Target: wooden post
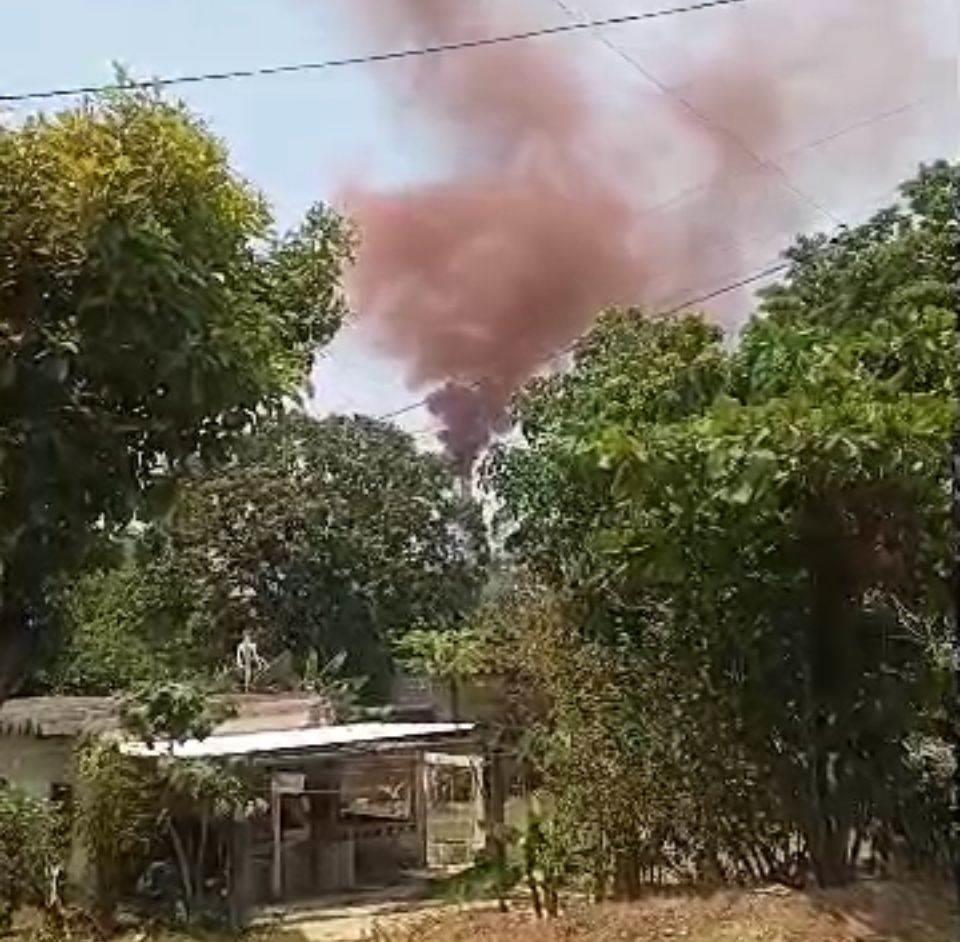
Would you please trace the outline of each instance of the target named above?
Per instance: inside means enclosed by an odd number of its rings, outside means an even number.
[[[246,928],[249,913],[253,900],[251,848],[251,826],[249,820],[243,818],[230,823],[230,873],[229,902],[231,926],[236,932]]]
[[[488,750],[484,770],[484,818],[486,837],[486,850],[493,858],[498,858],[503,847],[503,828],[505,821],[505,808],[506,800],[503,762],[499,750],[499,746],[495,746]]]
[[[502,912],[507,911],[503,881],[506,864],[506,846],[504,830],[506,796],[505,792],[504,773],[500,744],[495,739],[493,743],[488,743],[484,766],[484,785],[485,853],[488,860],[494,864],[497,876],[497,891],[499,907]]]
[[[272,845],[271,894],[274,901],[280,901],[282,897],[282,833],[281,794],[276,785],[272,785],[271,792],[271,819],[273,840]]]
[[[426,868],[428,864],[428,807],[429,803],[428,774],[428,765],[425,759],[425,754],[421,751],[417,751],[414,761],[412,773],[411,808],[417,830],[417,842],[419,866]]]
[[[471,858],[479,850],[483,848],[485,843],[484,834],[485,811],[486,803],[484,784],[484,761],[482,757],[471,758],[470,766],[474,796],[474,816],[471,852]]]
[[[310,883],[312,892],[316,893],[322,890],[321,872],[321,845],[328,839],[325,833],[327,805],[327,795],[311,794],[309,798],[309,808],[310,846],[309,850],[310,870]],[[311,790],[315,791],[323,787],[323,780],[315,776],[309,783]]]

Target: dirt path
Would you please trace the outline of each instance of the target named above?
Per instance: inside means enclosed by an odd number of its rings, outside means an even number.
[[[292,942],[359,942],[369,939],[377,925],[388,922],[391,929],[400,929],[405,922],[420,919],[427,911],[444,909],[443,905],[420,900],[400,908],[386,904],[369,904],[355,905],[341,909],[331,909],[313,914],[295,923],[288,923]]]
[[[358,942],[369,939],[377,926],[386,923],[395,930],[412,921],[418,921],[430,913],[456,914],[479,908],[489,908],[490,903],[455,905],[441,899],[427,898],[427,883],[419,881],[412,881],[407,885],[371,891],[358,898],[356,894],[338,899],[331,899],[277,912],[265,911],[257,921],[259,925],[279,930],[279,937],[288,942]]]

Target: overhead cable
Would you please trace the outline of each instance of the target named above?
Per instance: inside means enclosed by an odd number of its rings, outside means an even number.
[[[417,47],[315,61],[212,72],[157,77],[151,80],[130,81],[62,87],[18,93],[0,94],[0,102],[11,103],[51,99],[133,89],[146,89],[299,73],[323,71],[367,64],[374,64],[488,47],[607,27],[619,26],[722,7],[744,4],[748,0],[703,0],[639,13],[561,24],[494,36],[452,41]]]

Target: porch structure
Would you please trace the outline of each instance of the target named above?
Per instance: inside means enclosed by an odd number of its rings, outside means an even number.
[[[161,751],[183,759],[226,759],[248,779],[259,802],[260,811],[231,825],[229,895],[235,922],[244,924],[252,910],[267,903],[282,904],[398,882],[406,872],[426,870],[434,854],[428,854],[428,797],[432,770],[447,757],[452,764],[467,768],[479,768],[481,750],[470,723],[362,723],[236,734],[215,734],[203,740],[150,748],[130,742],[122,748],[130,754],[151,755]]]

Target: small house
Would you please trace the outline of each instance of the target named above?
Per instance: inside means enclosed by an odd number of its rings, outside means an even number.
[[[161,752],[176,759],[222,760],[240,771],[259,799],[258,812],[230,824],[230,908],[239,923],[259,905],[307,899],[395,881],[406,871],[425,869],[429,862],[429,796],[432,771],[446,762],[479,770],[482,760],[472,724],[425,721],[338,724],[314,697],[299,695],[243,695],[228,698],[236,712],[206,739],[151,747],[125,740],[120,749],[147,762]],[[69,802],[75,785],[74,751],[83,736],[118,733],[118,702],[108,698],[42,697],[9,700],[0,707],[0,778],[40,796]],[[483,842],[475,828],[471,843]],[[74,873],[83,866],[81,860],[70,867]]]

